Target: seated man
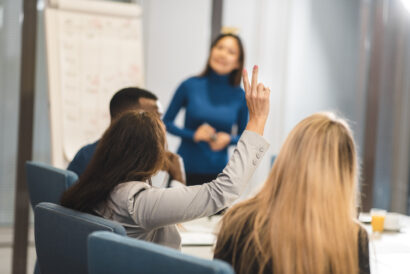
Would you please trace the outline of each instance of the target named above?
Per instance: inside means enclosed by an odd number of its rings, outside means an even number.
[[[125,111],[136,110],[146,111],[156,113],[159,117],[162,114],[159,106],[158,97],[149,91],[134,87],[130,87],[119,90],[113,97],[110,102],[110,111],[111,121],[112,121]],[[178,182],[185,184],[185,176],[182,162],[179,156],[169,151],[163,169],[166,172],[161,172],[156,176],[154,176],[153,181],[154,186],[159,186],[163,187],[171,184],[178,185]],[[98,143],[98,139],[96,142],[87,145],[81,148],[77,153],[67,168],[69,170],[74,171],[79,177],[84,172],[94,153]]]

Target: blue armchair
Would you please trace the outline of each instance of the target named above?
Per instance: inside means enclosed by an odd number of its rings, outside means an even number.
[[[63,274],[68,273],[84,274],[88,273],[87,268],[87,238],[90,233],[101,230],[108,231],[122,235],[126,235],[126,231],[120,224],[100,217],[66,208],[56,204],[42,202],[35,207],[35,234],[36,248],[40,269],[42,274],[53,274],[58,273]]]
[[[220,260],[209,260],[198,258],[185,254],[173,249],[148,242],[118,235],[108,232],[99,231],[91,234],[88,239],[88,265],[90,274],[144,273],[167,274],[177,273],[180,274],[190,273],[203,274],[234,274],[234,271],[230,265]]]
[[[38,203],[43,202],[49,202],[58,204],[62,193],[78,180],[78,176],[74,172],[53,167],[49,165],[41,163],[28,161],[26,164],[26,176],[30,199],[33,210]]]
[[[43,202],[50,202],[59,204],[60,198],[63,192],[78,180],[78,175],[71,171],[59,169],[43,163],[28,161],[26,163],[26,177],[30,200],[33,210],[38,203]],[[34,274],[39,274],[41,273],[39,269],[38,262],[36,262],[34,272]]]

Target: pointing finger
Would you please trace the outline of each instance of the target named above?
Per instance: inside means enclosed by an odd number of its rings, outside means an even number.
[[[248,74],[246,69],[244,69],[243,72],[243,82],[244,88],[246,93],[249,93],[250,91],[250,87],[249,83]]]
[[[257,83],[258,79],[258,67],[256,64],[253,69],[252,77],[252,81],[251,86],[252,92],[256,92]]]

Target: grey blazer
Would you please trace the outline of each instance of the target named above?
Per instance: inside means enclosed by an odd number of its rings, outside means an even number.
[[[119,222],[125,227],[128,236],[157,243],[177,249],[181,249],[181,238],[175,224],[211,215],[229,206],[240,196],[269,146],[267,142],[263,137],[252,131],[244,131],[227,165],[217,178],[211,182],[196,186],[186,186],[175,188],[155,188],[144,182],[133,181],[120,184],[113,190],[107,202],[97,207],[96,212],[105,218]]]

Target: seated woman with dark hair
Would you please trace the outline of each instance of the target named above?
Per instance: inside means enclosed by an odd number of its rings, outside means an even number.
[[[78,183],[64,193],[61,200],[62,205],[73,209],[98,215],[121,223],[125,228],[129,236],[161,244],[179,249],[181,240],[175,224],[193,219],[212,215],[233,203],[243,191],[269,145],[262,136],[269,111],[269,89],[257,82],[258,70],[255,66],[252,77],[252,84],[249,84],[246,71],[244,71],[244,83],[249,114],[249,121],[229,162],[221,174],[213,181],[199,186],[183,187],[167,189],[152,188],[148,180],[162,167],[165,151],[165,127],[158,117],[150,113],[130,111],[123,114],[111,124],[104,134],[98,145],[91,161],[84,172],[80,177]]]
[[[355,221],[358,174],[358,164],[355,145],[351,132],[346,122],[331,113],[319,113],[310,116],[302,121],[291,131],[284,144],[261,191],[254,197],[236,205],[226,213],[222,221],[214,256],[231,263],[238,274],[245,273],[310,273],[321,274],[370,273],[369,262],[368,239],[366,231]]]

